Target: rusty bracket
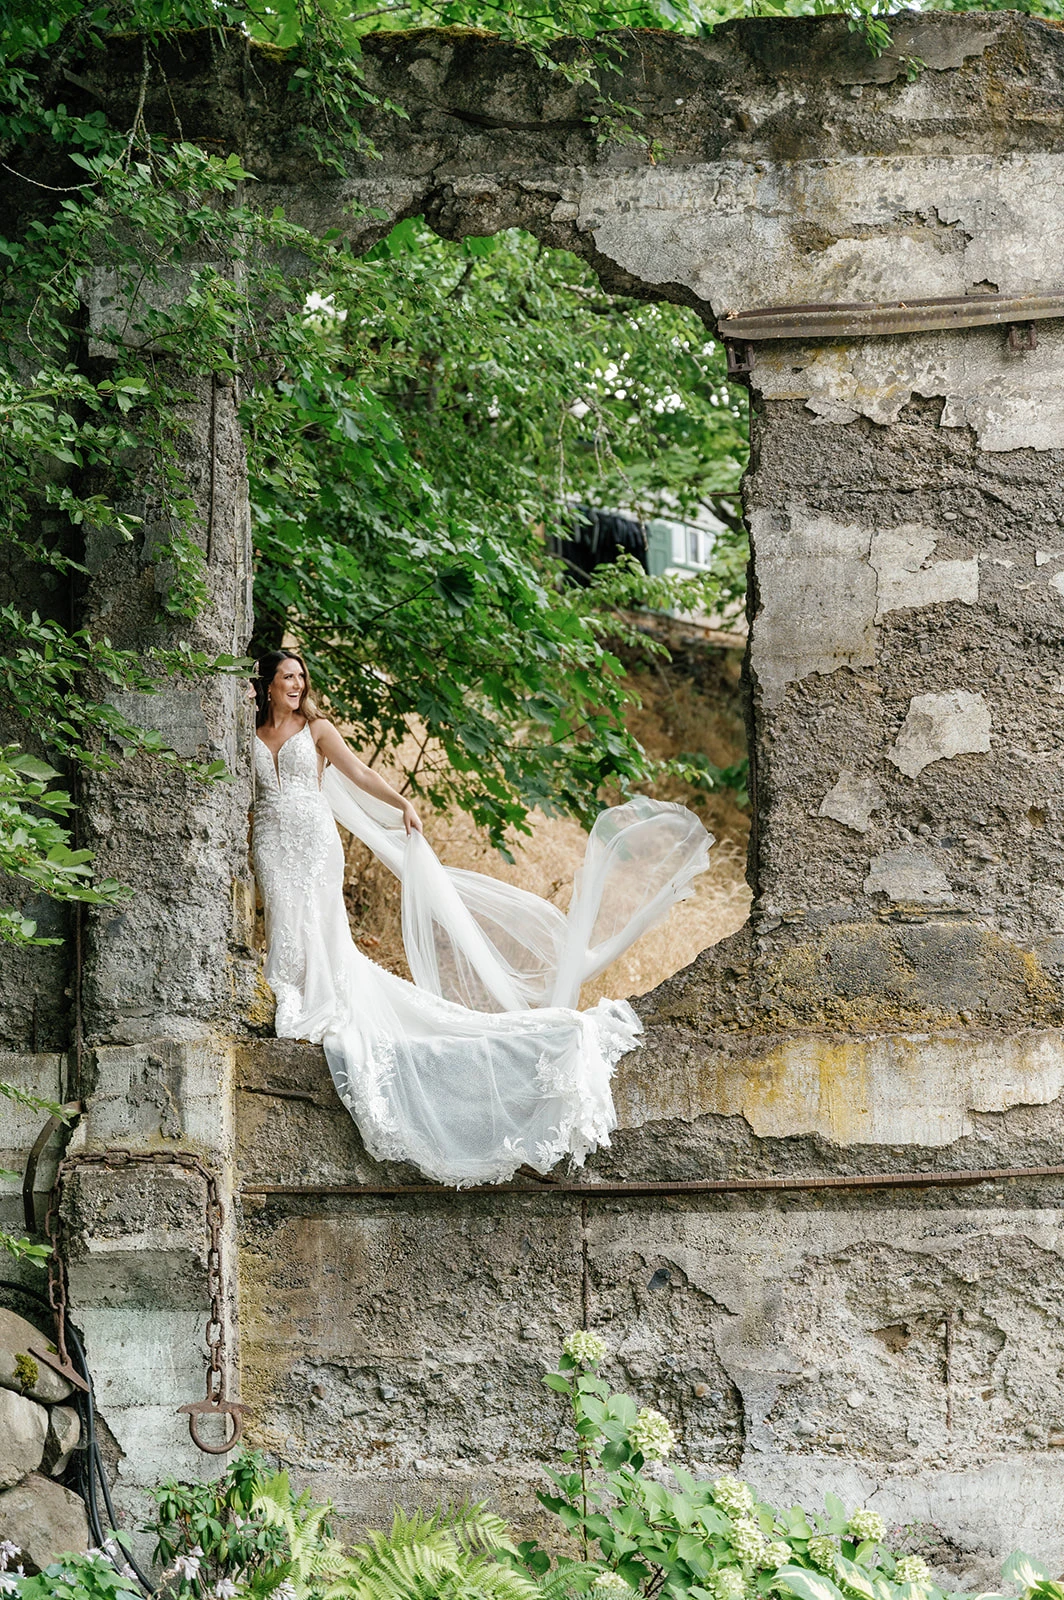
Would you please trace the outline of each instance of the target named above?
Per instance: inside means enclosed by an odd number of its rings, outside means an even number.
[[[45,1148],[52,1136],[60,1127],[69,1125],[82,1111],[81,1101],[71,1101],[61,1106],[58,1113],[52,1114],[40,1131],[30,1151],[24,1171],[22,1189],[24,1217],[27,1231],[32,1233],[37,1231],[37,1222],[34,1189],[39,1162]]]
[[[43,1363],[79,1390],[89,1394],[89,1385],[75,1369],[69,1357],[62,1358],[56,1349],[34,1340],[26,1343],[27,1352],[38,1361]]]
[[[754,367],[754,354],[753,345],[746,339],[738,340],[725,334],[723,339],[726,357],[728,379],[741,382],[748,379]]]
[[[1036,327],[1033,320],[1022,324],[1014,323],[1009,325],[1008,332],[1008,348],[1013,353],[1033,351],[1037,348],[1038,344]]]

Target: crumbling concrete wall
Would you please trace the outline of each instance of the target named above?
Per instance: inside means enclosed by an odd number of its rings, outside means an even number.
[[[737,1468],[782,1499],[838,1488],[882,1507],[889,1520],[937,1528],[930,1554],[960,1578],[1018,1543],[1058,1564],[1064,1553],[1057,1455],[1064,1441],[1058,1301],[1060,1182],[1045,1177],[962,1190],[610,1200],[569,1195],[361,1198],[342,1189],[411,1179],[372,1167],[310,1046],[254,1042],[255,995],[218,984],[241,945],[228,921],[230,881],[245,875],[240,794],[208,801],[146,772],[130,807],[112,787],[89,799],[94,836],[146,889],[130,923],[101,918],[86,979],[92,1054],[84,1148],[121,1141],[160,1150],[193,1143],[241,1192],[241,1352],[250,1432],[356,1517],[385,1515],[391,1500],[487,1492],[527,1519],[539,1462],[557,1441],[558,1413],[537,1382],[565,1332],[586,1317],[618,1351],[614,1373],[678,1420],[686,1462]],[[1057,737],[1063,670],[1061,325],[1042,323],[1036,349],[1010,350],[1003,328],[759,345],[753,364],[754,453],[746,490],[753,546],[749,680],[756,809],[751,925],[641,1002],[648,1040],[617,1074],[621,1132],[588,1169],[587,1183],[1055,1165],[1064,1113],[1062,817]],[[1064,37],[1043,23],[999,15],[901,18],[894,51],[874,62],[838,19],[740,23],[704,39],[629,34],[612,89],[653,145],[598,145],[594,92],[480,35],[428,32],[367,40],[368,130],[380,158],[353,152],[343,179],[313,166],[284,63],[232,41],[186,39],[145,101],[150,122],[165,132],[180,102],[183,134],[237,150],[258,179],[253,196],[317,228],[341,226],[361,248],[404,215],[423,214],[447,237],[519,225],[590,259],[610,286],[693,305],[709,320],[766,303],[1037,293],[1058,287]],[[115,1379],[155,1348],[135,1317],[136,1228],[107,1247],[130,1252],[129,1271],[82,1285],[89,1337]],[[206,631],[213,643],[240,630],[242,488],[234,435],[215,500],[231,526]],[[96,93],[120,114],[140,73],[133,42],[91,65]],[[221,691],[188,738],[243,761],[236,707]],[[179,1428],[138,1398],[124,1417],[128,1449]],[[79,1221],[85,1262],[116,1212],[87,1195]],[[103,563],[90,600],[95,620],[132,576]],[[191,437],[209,468],[215,391],[202,393]],[[165,1238],[157,1197],[143,1194],[143,1238]],[[164,837],[163,871],[145,870],[149,837]],[[193,850],[200,875],[190,896],[178,865]],[[909,83],[901,56],[928,63]]]

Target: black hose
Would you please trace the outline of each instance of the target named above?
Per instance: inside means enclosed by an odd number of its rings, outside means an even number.
[[[85,1448],[78,1451],[78,1492],[85,1502],[92,1536],[98,1548],[103,1549],[109,1531],[117,1529],[118,1523],[96,1434],[94,1391],[83,1345],[76,1329],[67,1321],[65,1335],[87,1389],[75,1392],[79,1405],[84,1410]],[[22,1283],[12,1280],[0,1279],[0,1288],[16,1292],[40,1304],[55,1321],[55,1312],[46,1296]],[[155,1594],[155,1586],[139,1565],[132,1553],[123,1548],[122,1557],[147,1595]],[[99,1514],[97,1495],[97,1478],[102,1491],[110,1529],[105,1530]]]

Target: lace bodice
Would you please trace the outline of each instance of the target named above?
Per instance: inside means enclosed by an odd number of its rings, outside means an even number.
[[[274,754],[256,733],[254,740],[255,805],[257,812],[264,806],[268,809],[279,800],[290,795],[320,792],[318,753],[309,724],[282,744],[275,760]]]

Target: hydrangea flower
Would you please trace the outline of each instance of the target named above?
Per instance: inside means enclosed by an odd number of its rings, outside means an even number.
[[[906,1555],[897,1560],[895,1568],[895,1582],[900,1583],[909,1583],[920,1586],[925,1586],[931,1584],[931,1570],[923,1558],[917,1555]]]
[[[736,1517],[750,1516],[753,1512],[755,1504],[753,1494],[748,1484],[731,1475],[726,1474],[713,1481],[713,1494],[716,1502],[729,1516]]]
[[[635,1591],[617,1572],[607,1571],[599,1574],[592,1584],[590,1593],[597,1600],[632,1600]]]
[[[564,1341],[563,1348],[565,1353],[580,1366],[593,1366],[604,1359],[608,1352],[608,1348],[604,1340],[595,1333],[581,1329],[573,1332]]]
[[[886,1524],[878,1512],[864,1508],[858,1507],[851,1514],[846,1530],[847,1535],[856,1542],[869,1541],[880,1543],[886,1538]]]
[[[835,1571],[838,1548],[836,1539],[829,1535],[816,1535],[808,1540],[808,1551],[809,1557],[817,1568],[829,1576]]]
[[[759,1564],[763,1553],[765,1541],[761,1529],[755,1521],[745,1516],[733,1519],[730,1541],[735,1555],[744,1566]]]
[[[648,1460],[665,1460],[675,1447],[676,1439],[670,1424],[663,1414],[651,1408],[643,1408],[638,1412],[635,1422],[629,1427],[628,1435],[630,1446]]]
[[[769,1570],[775,1570],[791,1561],[792,1557],[792,1551],[790,1546],[786,1541],[778,1540],[767,1544],[762,1552],[759,1564],[762,1568]]]
[[[718,1600],[744,1600],[746,1589],[744,1575],[738,1567],[727,1567],[719,1570],[712,1575],[711,1581],[712,1589]]]

